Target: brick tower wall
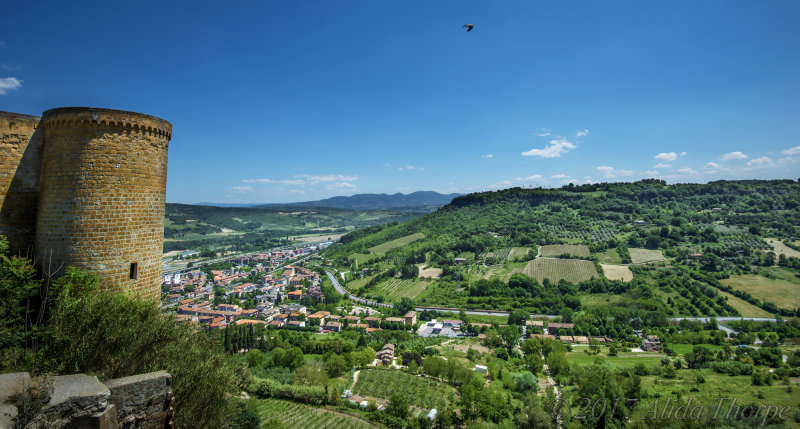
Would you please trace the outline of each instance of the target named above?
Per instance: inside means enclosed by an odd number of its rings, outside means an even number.
[[[127,293],[154,300],[160,297],[161,272],[168,147],[172,126],[165,120],[133,112],[90,108],[60,108],[46,111],[42,119],[46,143],[42,152],[42,172],[36,228],[36,251],[43,270],[52,272],[69,264],[99,275],[101,287],[116,292]]]
[[[43,132],[38,127],[40,117],[0,111],[0,234],[8,239],[12,255],[34,257],[33,249],[36,225],[36,213],[38,201],[39,181]]]

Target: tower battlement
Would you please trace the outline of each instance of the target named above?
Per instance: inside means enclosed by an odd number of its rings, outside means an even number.
[[[158,300],[160,288],[168,145],[171,138],[172,124],[160,118],[128,111],[82,107],[49,109],[40,117],[0,112],[0,171],[0,234],[8,236],[13,251],[35,257],[43,270],[52,272],[70,265],[93,272],[100,277],[102,288]]]

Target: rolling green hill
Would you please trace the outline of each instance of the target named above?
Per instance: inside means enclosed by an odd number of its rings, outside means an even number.
[[[668,184],[655,179],[631,183],[609,183],[563,187],[559,189],[509,189],[461,196],[433,213],[403,223],[378,226],[345,235],[337,245],[326,250],[326,255],[345,267],[370,268],[374,272],[392,272],[397,277],[413,274],[407,267],[424,262],[444,273],[415,298],[419,304],[482,308],[526,308],[535,312],[561,313],[581,310],[580,295],[609,293],[626,296],[630,311],[637,312],[670,315],[739,315],[738,310],[727,302],[727,296],[735,296],[739,309],[745,301],[768,312],[790,316],[797,313],[796,303],[779,294],[759,293],[720,280],[741,275],[762,276],[769,271],[758,268],[779,265],[789,274],[782,277],[787,287],[800,291],[800,260],[784,253],[775,255],[772,248],[786,248],[800,238],[800,183],[788,180],[768,181],[722,181],[705,184]],[[602,275],[601,262],[612,261],[630,266],[633,280],[610,280]],[[382,298],[383,282],[393,281],[388,277],[377,284],[367,284],[352,293]],[[504,256],[513,247],[527,247],[533,250],[512,260]],[[784,247],[767,244],[765,237],[777,237]],[[589,261],[562,262],[557,260],[578,257]],[[404,293],[394,290],[394,297]]]

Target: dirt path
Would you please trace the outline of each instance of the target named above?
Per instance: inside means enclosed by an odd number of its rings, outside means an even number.
[[[358,370],[354,372],[353,377],[353,381],[349,389],[350,390],[352,391],[357,382],[358,376],[360,372],[360,370]]]

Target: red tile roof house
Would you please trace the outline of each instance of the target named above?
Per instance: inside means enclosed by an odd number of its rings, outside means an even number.
[[[327,331],[336,332],[340,332],[341,330],[341,326],[342,324],[338,322],[329,322],[324,326],[324,330]]]
[[[375,327],[375,325],[379,324],[379,323],[381,319],[378,317],[372,316],[368,316],[370,317],[366,317],[362,320],[365,322],[370,326],[368,327]]]

